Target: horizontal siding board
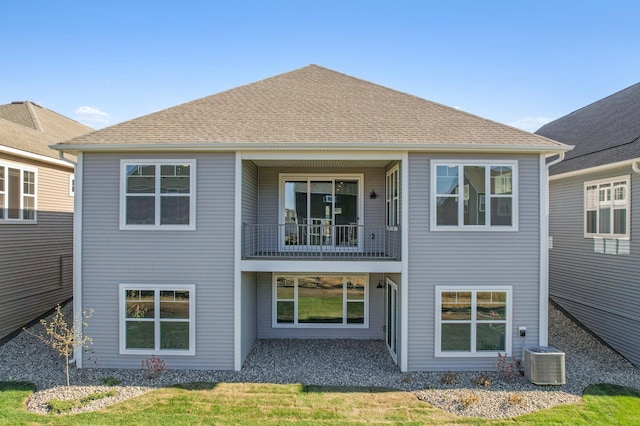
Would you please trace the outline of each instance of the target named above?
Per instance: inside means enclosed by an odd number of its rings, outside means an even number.
[[[140,360],[145,356],[119,355],[118,283],[183,284],[196,284],[196,356],[163,356],[169,368],[188,368],[233,369],[233,282],[234,194],[235,158],[233,154],[212,154],[172,155],[171,158],[197,158],[196,195],[196,231],[145,231],[119,230],[119,186],[120,158],[141,159],[167,158],[167,155],[130,155],[126,157],[110,154],[86,154],[84,166],[83,229],[83,308],[95,310],[86,333],[93,339],[92,351],[99,367],[139,368]]]
[[[637,337],[640,333],[640,285],[640,239],[640,176],[632,172],[630,166],[605,171],[555,180],[550,183],[550,234],[553,238],[553,247],[550,251],[550,294],[553,299],[606,342],[636,365],[640,365],[640,350]],[[631,174],[631,235],[629,255],[614,255],[594,252],[594,239],[584,237],[584,182]]]
[[[22,224],[0,223],[0,290],[3,296],[0,302],[0,339],[70,298],[72,290],[72,279],[68,265],[72,260],[73,197],[69,196],[69,179],[73,173],[73,169],[14,156],[1,154],[0,162],[17,164],[38,169],[36,192],[38,213],[36,224]],[[61,262],[64,262],[62,273],[61,277]]]
[[[520,349],[520,340],[514,336],[519,325],[528,327],[525,344],[532,346],[538,343],[539,267],[539,159],[537,155],[504,156],[500,155],[427,154],[413,153],[409,155],[409,265],[408,370],[474,370],[494,368],[495,358],[435,358],[435,286],[466,285],[473,287],[502,285],[513,287],[512,339],[514,354]],[[519,232],[430,232],[430,159],[518,160],[519,184]]]

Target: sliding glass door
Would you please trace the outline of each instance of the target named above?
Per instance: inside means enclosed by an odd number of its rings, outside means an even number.
[[[282,244],[290,248],[294,246],[305,248],[324,246],[338,247],[346,249],[357,249],[360,243],[359,228],[361,217],[361,179],[359,175],[342,176],[320,175],[307,176],[293,175],[281,175],[281,225],[283,225]]]

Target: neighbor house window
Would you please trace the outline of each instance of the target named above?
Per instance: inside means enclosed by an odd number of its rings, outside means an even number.
[[[70,175],[69,178],[69,196],[72,197],[75,195],[75,179],[74,175]]]
[[[474,289],[467,287],[436,287],[436,356],[484,356],[493,357],[500,353],[511,353],[511,287],[490,287],[478,289]]]
[[[367,277],[362,275],[350,275],[346,276],[332,275],[311,276],[307,275],[275,275],[273,289],[274,299],[273,327],[368,327],[367,290]]]
[[[178,286],[163,285],[159,286],[149,285],[136,285],[120,284],[120,352],[123,353],[195,355],[195,289],[194,285]]]
[[[121,202],[121,228],[128,229],[195,229],[195,160],[153,161],[128,160],[122,161]]]
[[[0,163],[0,223],[19,222],[36,222],[36,182],[37,174],[36,169],[28,168],[17,165],[5,164]]]
[[[386,223],[387,227],[397,227],[400,223],[400,209],[399,205],[400,195],[399,167],[396,165],[386,173]]]
[[[585,237],[626,238],[630,237],[630,176],[624,176],[587,182],[584,185],[585,213]]]
[[[513,231],[517,230],[518,195],[517,186],[517,161],[499,162],[449,161],[432,161],[431,186],[431,229],[436,230],[504,230]]]

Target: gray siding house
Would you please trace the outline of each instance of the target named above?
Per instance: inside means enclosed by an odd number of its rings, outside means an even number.
[[[95,309],[87,332],[93,339],[91,364],[80,349],[76,355],[80,366],[139,368],[140,360],[156,354],[172,368],[239,370],[257,338],[381,339],[386,342],[389,352],[402,370],[476,370],[493,368],[498,352],[519,355],[521,345],[547,344],[547,276],[546,157],[566,151],[569,146],[317,66],[309,66],[126,122],[54,146],[58,150],[78,156],[77,175],[74,302],[76,311]],[[524,340],[517,336],[519,327],[528,328]]]
[[[26,324],[72,296],[73,180],[73,164],[59,159],[57,151],[51,149],[47,146],[89,132],[90,128],[31,102],[26,101],[0,105],[0,292],[0,341]]]
[[[535,133],[576,146],[562,162],[550,168],[550,233],[553,243],[550,252],[550,295],[553,300],[612,347],[636,365],[640,365],[640,221],[640,84],[636,84],[563,117],[542,127]]]

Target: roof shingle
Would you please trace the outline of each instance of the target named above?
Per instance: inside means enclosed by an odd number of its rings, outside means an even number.
[[[640,83],[636,84],[593,103],[543,126],[535,132],[537,134],[569,144],[575,145],[575,149],[567,154],[564,160],[556,165],[551,167],[550,174],[554,175],[631,159],[640,157]]]
[[[58,158],[58,152],[50,148],[49,145],[56,143],[90,132],[91,128],[43,107],[28,101],[14,102],[10,104],[0,105],[0,145],[53,158]]]
[[[221,146],[225,144],[276,144],[283,147],[301,144],[345,144],[369,146],[398,144],[443,146],[449,144],[460,144],[472,146],[498,145],[515,146],[535,146],[544,149],[567,149],[562,144],[454,109],[315,65],[306,67],[190,102],[100,130],[58,145],[57,149],[89,149],[93,146],[195,145],[204,144]]]

